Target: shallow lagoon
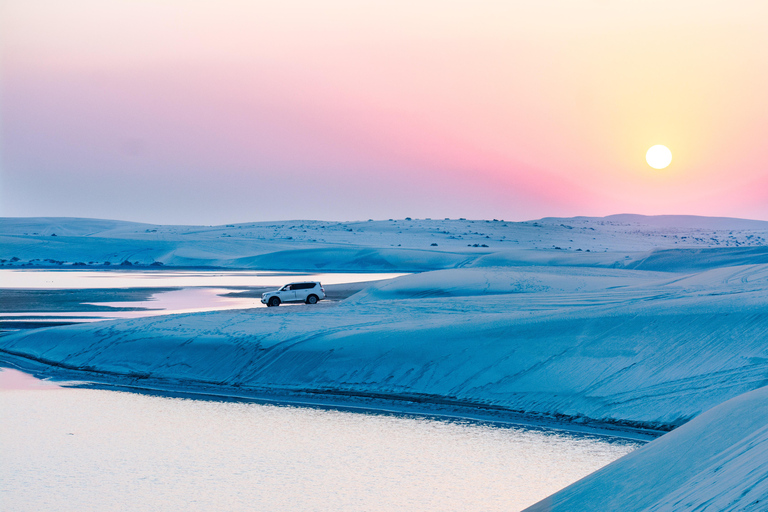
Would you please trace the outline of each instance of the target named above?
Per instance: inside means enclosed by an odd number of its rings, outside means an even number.
[[[228,288],[278,286],[294,280],[307,280],[320,281],[324,284],[338,284],[371,281],[396,277],[405,274],[399,273],[293,273],[266,271],[208,270],[122,270],[117,269],[89,270],[0,269],[0,289],[102,289],[143,288],[194,287],[211,287]]]
[[[3,446],[0,457],[0,492],[9,511],[200,510],[321,510],[348,511],[371,510],[520,510],[638,447],[637,442],[553,431],[392,415],[353,413],[327,409],[171,398],[102,390],[69,388],[47,385],[15,370],[0,371],[0,434]]]
[[[397,277],[403,273],[294,273],[259,271],[199,270],[122,270],[118,269],[88,270],[0,269],[0,303],[2,311],[0,327],[32,327],[120,318],[133,318],[168,314],[264,307],[259,298],[262,290],[279,287],[287,282],[305,280],[320,281],[326,288],[330,299],[334,298],[333,288],[349,284],[353,288],[334,295],[342,298],[360,288],[362,283]]]

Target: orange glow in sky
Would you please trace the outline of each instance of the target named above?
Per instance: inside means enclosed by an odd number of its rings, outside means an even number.
[[[554,0],[549,2],[407,1],[221,1],[5,0],[0,9],[0,215],[105,217],[157,222],[212,223],[304,217],[343,220],[413,216],[525,219],[558,215],[604,215],[617,213],[718,215],[768,219],[768,1]],[[667,146],[675,155],[669,168],[655,172],[645,161],[646,150],[657,143]]]

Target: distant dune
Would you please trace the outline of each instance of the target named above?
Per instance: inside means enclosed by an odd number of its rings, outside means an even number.
[[[551,218],[525,222],[508,222],[497,220],[438,220],[418,219],[354,222],[293,221],[234,224],[222,226],[163,226],[104,220],[65,218],[0,218],[0,264],[7,266],[49,266],[66,268],[77,262],[92,266],[130,264],[134,265],[201,266],[279,270],[313,270],[362,271],[371,270],[420,271],[471,266],[524,265],[632,266],[647,259],[647,253],[658,250],[765,247],[768,239],[768,222],[705,217],[617,215],[603,218]]]

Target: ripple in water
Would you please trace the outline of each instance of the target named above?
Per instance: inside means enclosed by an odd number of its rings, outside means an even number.
[[[638,444],[553,432],[383,415],[363,414],[308,408],[168,398],[102,390],[34,388],[0,390],[0,440],[0,494],[8,511],[159,511],[264,510],[373,511],[520,510],[637,448]]]

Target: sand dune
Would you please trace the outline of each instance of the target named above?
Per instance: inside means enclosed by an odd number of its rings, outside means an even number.
[[[6,268],[46,263],[66,268],[72,261],[177,265],[205,265],[276,270],[404,270],[421,272],[370,285],[341,302],[319,306],[174,315],[42,329],[0,337],[0,350],[107,382],[242,395],[321,396],[337,401],[388,400],[393,403],[481,410],[588,425],[675,430],[536,506],[535,510],[593,510],[595,502],[610,510],[682,510],[706,505],[718,509],[761,509],[765,492],[765,390],[768,362],[768,223],[744,220],[620,215],[603,218],[544,219],[522,223],[454,220],[407,220],[349,223],[299,221],[208,227],[160,226],[73,219],[3,219],[0,223],[0,252]]]

